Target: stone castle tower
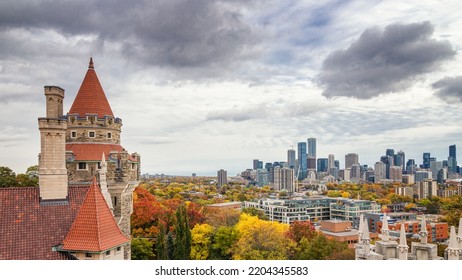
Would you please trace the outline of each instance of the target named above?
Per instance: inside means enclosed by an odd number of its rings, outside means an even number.
[[[54,86],[45,86],[45,93],[47,100],[47,117],[38,119],[42,143],[41,154],[39,158],[40,174],[40,194],[42,200],[52,200],[67,199],[67,188],[62,188],[63,185],[69,186],[89,185],[94,177],[98,177],[103,195],[119,227],[125,236],[130,236],[130,216],[133,210],[132,194],[140,179],[140,156],[136,153],[131,154],[122,147],[120,141],[122,120],[114,115],[95,71],[92,58],[90,58],[89,67],[74,101],[67,115],[63,115],[63,106],[64,90]],[[131,252],[129,244],[124,247],[125,258],[129,260]]]
[[[63,115],[63,108],[64,90],[56,86],[45,86],[44,89],[46,100],[46,117],[38,119],[41,142],[41,152],[39,156],[39,171],[40,175],[39,179],[40,199],[43,201],[56,201],[68,199],[68,191],[67,187],[68,181],[68,177],[65,160],[65,145],[64,145],[67,127],[67,122]]]

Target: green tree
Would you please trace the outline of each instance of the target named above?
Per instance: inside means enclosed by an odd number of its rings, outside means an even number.
[[[9,167],[1,166],[0,167],[0,187],[13,187],[18,186],[18,183],[16,179],[16,175]]]
[[[174,238],[172,232],[169,232],[167,235],[167,259],[169,260],[173,260],[174,258],[174,251],[175,245]]]
[[[237,229],[231,226],[221,226],[216,230],[212,240],[211,253],[210,259],[227,260],[231,259],[232,255],[232,248],[238,239],[238,233]]]
[[[158,260],[164,260],[168,259],[168,254],[167,250],[166,237],[165,229],[162,223],[160,223],[159,228],[159,233],[157,237],[156,247],[157,257]]]
[[[152,260],[156,257],[153,251],[153,243],[147,239],[141,238],[133,238],[131,242],[131,259],[134,260]]]
[[[340,242],[335,240],[331,240],[327,238],[321,234],[317,234],[313,239],[309,240],[303,237],[299,245],[299,251],[297,255],[297,259],[302,260],[323,260],[332,259],[336,256],[342,256],[343,260],[347,256],[351,257],[351,252],[347,252],[348,248],[347,243]]]
[[[189,259],[190,254],[191,250],[191,231],[189,227],[188,218],[185,205],[181,205],[177,210],[175,214],[176,215],[175,234],[174,259],[181,260],[185,260]]]

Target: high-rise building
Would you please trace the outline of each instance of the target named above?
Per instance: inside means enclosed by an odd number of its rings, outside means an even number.
[[[361,177],[361,169],[359,164],[353,164],[351,167],[350,175],[351,181],[358,181]]]
[[[317,161],[317,172],[327,172],[328,170],[328,158],[318,158]]]
[[[395,152],[394,154],[394,149],[386,149],[386,156],[394,156]]]
[[[283,168],[282,168],[278,166],[274,167],[274,182],[273,186],[274,190],[278,191],[285,190],[290,193],[296,192],[295,191],[295,174],[294,169],[285,167]]]
[[[395,182],[402,182],[402,167],[400,166],[391,166],[390,169],[390,180],[394,181]]]
[[[307,139],[308,147],[308,151],[307,156],[312,158],[316,158],[316,138],[309,138]]]
[[[354,164],[359,165],[359,158],[358,154],[354,153],[350,153],[345,155],[345,169],[350,168],[354,165]]]
[[[227,184],[227,171],[220,169],[221,170],[217,171],[217,181],[218,187],[221,187]]]
[[[415,161],[414,159],[409,159],[406,164],[406,173],[409,174],[414,174],[416,170],[416,166]]]
[[[457,162],[456,149],[456,145],[451,145],[450,147],[449,145],[449,149],[448,166],[448,170],[450,174],[458,173],[457,172]]]
[[[430,164],[430,169],[432,173],[432,179],[437,181],[438,173],[442,168],[443,170],[443,166],[442,162],[438,161],[431,161]]]
[[[385,163],[381,162],[376,162],[374,165],[374,182],[377,183],[383,180],[384,179],[386,179],[386,167]]]
[[[258,170],[259,169],[258,166],[260,161],[258,159],[254,159],[253,162],[253,170]]]
[[[295,169],[296,167],[296,154],[295,150],[291,148],[287,152],[287,159],[288,167],[291,168]]]
[[[315,171],[316,169],[316,158],[312,157],[309,157],[308,155],[307,160],[307,170],[310,171]]]
[[[403,169],[401,170],[405,170],[405,153],[402,151],[398,151],[394,156],[394,164],[395,166],[399,166]]]
[[[328,166],[329,170],[330,168],[334,168],[335,166],[335,156],[333,154],[329,154],[328,157]]]
[[[422,168],[426,169],[430,168],[430,153],[426,152],[424,153],[423,154],[423,163]]]
[[[260,188],[261,187],[269,185],[269,172],[265,169],[260,169],[256,171],[258,172],[257,173],[256,178],[257,184]]]
[[[306,142],[299,142],[298,145],[298,170],[298,180],[300,180],[300,181],[306,178],[307,176],[307,146]]]

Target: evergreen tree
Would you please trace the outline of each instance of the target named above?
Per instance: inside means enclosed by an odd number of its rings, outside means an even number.
[[[177,209],[176,214],[175,234],[174,259],[181,260],[185,260],[189,259],[191,248],[191,232],[189,226],[186,208],[183,204]]]
[[[157,259],[160,260],[164,260],[168,259],[168,254],[167,250],[166,237],[165,230],[163,224],[161,223],[159,227],[159,233],[157,237],[156,252],[157,250]]]
[[[175,243],[174,238],[172,232],[169,232],[167,235],[167,244],[166,248],[167,258],[169,260],[173,260],[174,258],[174,249]]]

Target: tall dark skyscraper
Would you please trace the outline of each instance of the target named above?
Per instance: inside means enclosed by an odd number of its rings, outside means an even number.
[[[308,154],[307,152],[308,157],[315,158],[316,158],[316,138],[309,138],[307,139],[308,147]]]
[[[449,173],[456,173],[457,171],[457,166],[456,149],[456,145],[451,145],[450,147],[449,145],[449,150],[448,165],[448,169]]]
[[[424,153],[423,154],[423,163],[422,167],[425,169],[431,168],[430,167],[430,153],[426,152]]]
[[[317,172],[327,172],[328,170],[328,158],[321,158],[317,159]]]
[[[300,180],[300,181],[306,178],[307,176],[307,143],[305,142],[299,142],[298,145],[298,165],[299,165],[297,169],[298,173],[298,180]]]
[[[403,171],[405,168],[405,153],[402,151],[398,151],[394,156],[394,165],[402,167]]]
[[[394,149],[387,149],[386,152],[386,156],[394,156]]]
[[[288,167],[291,168],[295,169],[296,167],[296,154],[295,150],[291,148],[291,149],[288,150],[287,155],[287,159]]]
[[[310,170],[316,171],[316,138],[308,138],[307,141],[308,146],[307,155],[307,161],[308,159],[307,168]]]

